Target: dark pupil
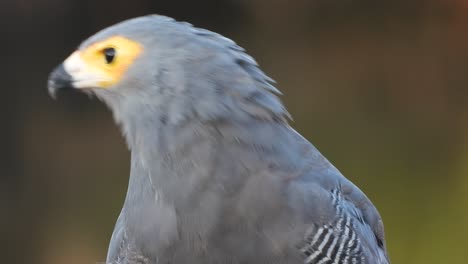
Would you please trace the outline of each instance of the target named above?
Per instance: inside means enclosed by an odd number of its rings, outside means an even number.
[[[114,48],[106,48],[104,51],[104,53],[107,64],[109,64],[113,62],[115,55],[116,52]]]

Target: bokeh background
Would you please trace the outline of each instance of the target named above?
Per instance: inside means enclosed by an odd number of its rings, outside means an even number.
[[[468,263],[468,0],[415,0],[411,1],[339,0],[209,0],[189,1],[135,0],[129,1],[1,0],[0,5],[0,107],[0,136],[2,143],[0,158],[0,235],[1,263],[75,264],[104,262],[108,241],[125,196],[129,167],[129,154],[109,111],[100,103],[81,94],[62,94],[58,101],[53,101],[46,92],[47,74],[85,38],[100,29],[127,18],[152,13],[168,15],[220,33],[235,40],[257,59],[264,70],[275,79],[285,95],[283,99],[296,121],[291,124],[310,140],[349,178],[363,189],[379,209],[385,222],[388,249],[393,263],[412,264]]]

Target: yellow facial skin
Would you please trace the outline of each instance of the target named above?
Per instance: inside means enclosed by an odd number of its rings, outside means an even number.
[[[102,88],[106,89],[118,83],[122,78],[128,68],[141,53],[144,48],[138,43],[122,36],[114,36],[102,41],[94,43],[82,50],[79,50],[70,55],[64,62],[64,69],[72,76],[73,82],[74,88]],[[112,48],[114,52],[114,56],[106,56]]]

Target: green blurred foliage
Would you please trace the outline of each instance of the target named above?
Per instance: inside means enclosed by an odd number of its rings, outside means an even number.
[[[0,224],[4,229],[6,238],[1,246],[3,263],[41,263],[53,264],[96,263],[104,260],[108,241],[125,195],[129,168],[129,154],[110,113],[98,102],[79,94],[65,95],[58,101],[51,101],[46,92],[47,73],[85,38],[98,30],[123,19],[150,13],[165,14],[221,33],[235,40],[257,59],[264,70],[274,78],[285,95],[283,99],[294,118],[292,125],[317,146],[344,174],[358,185],[373,201],[383,216],[392,263],[413,264],[466,263],[468,256],[468,153],[468,2],[461,0],[369,1],[282,0],[154,1],[146,0],[124,1],[94,1],[20,0],[0,2],[0,20],[2,27],[2,101],[1,119],[4,120],[0,135],[5,141],[1,156],[3,172],[0,176]]]

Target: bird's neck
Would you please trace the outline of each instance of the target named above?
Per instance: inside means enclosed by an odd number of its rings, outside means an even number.
[[[213,169],[223,162],[226,166],[245,169],[246,164],[258,164],[255,160],[260,158],[259,150],[268,151],[275,147],[280,134],[286,132],[284,124],[266,121],[251,120],[247,123],[227,121],[208,122],[195,119],[178,123],[164,123],[159,116],[154,115],[151,119],[130,121],[122,124],[125,136],[132,153],[132,170],[129,188],[129,194],[133,189],[138,190],[145,189],[145,192],[153,192],[174,204],[184,204],[191,200],[191,195],[198,188],[197,184],[206,184],[205,180],[194,181],[194,179],[204,179],[209,182],[210,177],[215,177]],[[235,157],[236,153],[240,153],[246,151],[241,157]],[[243,163],[234,166],[236,162]],[[243,174],[240,170],[237,174]]]
[[[195,166],[199,164],[210,166],[213,159],[211,151],[215,146],[212,128],[203,125],[199,122],[194,121],[182,122],[177,124],[169,123],[157,115],[150,118],[123,123],[122,128],[132,155],[132,171],[130,176],[129,193],[135,193],[133,199],[140,200],[144,198],[143,193],[152,193],[146,197],[164,196],[164,200],[172,204],[184,204],[188,198],[194,187],[187,183],[187,175],[197,173]],[[136,193],[142,193],[140,199]]]

